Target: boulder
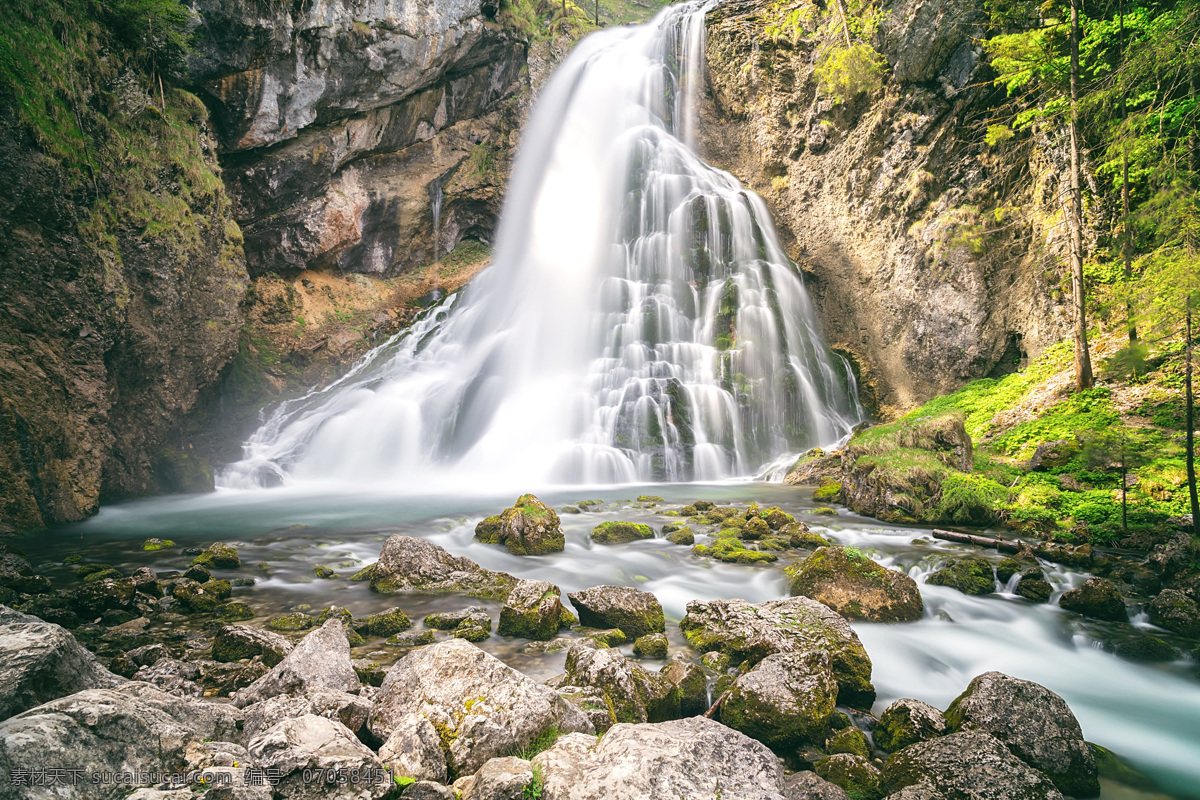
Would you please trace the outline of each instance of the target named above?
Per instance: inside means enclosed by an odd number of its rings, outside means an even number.
[[[866,758],[860,755],[842,753],[831,755],[816,762],[813,769],[821,778],[843,789],[849,796],[858,800],[880,800],[884,794],[879,770]]]
[[[1044,603],[1048,601],[1053,591],[1051,584],[1043,578],[1040,570],[1035,570],[1022,575],[1016,586],[1016,594],[1034,603]]]
[[[442,748],[442,741],[437,731],[429,720],[417,714],[410,713],[402,716],[396,721],[391,733],[379,750],[379,758],[393,775],[444,783],[447,779],[447,770],[445,754]]]
[[[686,717],[704,713],[710,705],[708,696],[707,677],[702,667],[693,663],[675,660],[664,666],[660,671],[660,675],[675,687],[680,700],[680,716]]]
[[[1074,715],[1061,697],[1036,683],[1018,679],[996,672],[988,672],[974,678],[964,693],[954,700],[945,714],[947,722],[954,731],[985,731],[1005,745],[1018,758],[1046,775],[1062,793],[1078,797],[1096,797],[1100,790],[1095,761]]]
[[[158,598],[163,596],[163,591],[156,574],[150,567],[142,567],[135,570],[130,576],[130,580],[133,585],[136,592],[142,593],[150,597]]]
[[[784,783],[784,796],[789,800],[849,800],[848,796],[842,788],[822,778],[813,771],[802,771],[786,777]]]
[[[274,618],[268,621],[266,627],[273,631],[286,632],[293,632],[311,629],[316,624],[315,619],[301,612],[291,612]]]
[[[606,521],[594,527],[590,534],[593,541],[600,544],[612,544],[625,543],[654,538],[654,532],[648,525],[621,521]]]
[[[461,800],[525,800],[528,796],[525,788],[530,785],[534,777],[530,762],[518,757],[493,758],[485,763],[476,774],[469,779],[469,783],[462,792]]]
[[[717,651],[729,656],[733,666],[749,661],[751,666],[773,653],[824,650],[829,653],[833,674],[839,688],[838,702],[852,707],[869,709],[876,696],[871,681],[871,661],[857,636],[845,619],[822,604],[805,597],[793,597],[753,605],[743,600],[723,600],[689,603],[680,627],[691,645],[702,653]]]
[[[776,653],[768,656],[747,672],[739,676],[720,699],[720,718],[723,723],[762,742],[780,753],[793,752],[804,744],[823,745],[827,737],[829,722],[837,703],[838,687],[833,675],[828,654],[823,651],[808,651]]]
[[[890,752],[894,752],[915,743],[934,739],[951,732],[941,711],[926,703],[912,699],[902,698],[892,703],[880,716],[873,733],[875,743],[880,749]]]
[[[581,625],[600,628],[618,628],[627,636],[635,638],[644,634],[665,632],[665,616],[661,605],[654,595],[634,588],[604,585],[567,595],[569,599],[578,612]]]
[[[447,765],[452,776],[472,773],[489,759],[526,747],[554,726],[561,732],[593,730],[585,715],[551,689],[538,684],[478,648],[462,640],[452,639],[417,649],[396,663],[389,671],[377,695],[368,724],[373,735],[385,741],[406,714],[418,714],[430,721],[438,732],[447,755]]]
[[[517,636],[542,641],[552,639],[558,632],[563,612],[559,588],[545,581],[521,580],[514,586],[500,612],[498,633],[503,636]]]
[[[456,638],[464,639],[470,642],[477,642],[489,638],[492,627],[492,621],[487,611],[479,610],[468,615],[454,628],[452,635]]]
[[[370,572],[370,586],[373,591],[384,593],[403,592],[462,592],[471,596],[495,599],[503,601],[517,582],[512,576],[483,569],[472,560],[452,555],[442,548],[430,542],[412,537],[394,535],[385,540],[379,559]]]
[[[297,718],[309,714],[337,720],[357,736],[364,732],[367,719],[371,710],[371,702],[359,696],[335,690],[315,689],[299,695],[277,695],[245,707],[243,711],[243,730],[246,741],[251,739],[284,719]]]
[[[394,783],[375,754],[355,737],[352,732],[339,722],[320,716],[307,714],[301,717],[285,719],[250,740],[248,748],[257,766],[281,776],[273,788],[275,796],[296,800],[379,800],[390,794]],[[339,773],[346,776],[342,782],[336,778]]]
[[[616,798],[647,800],[662,798],[720,798],[724,800],[783,800],[783,773],[778,761],[766,746],[709,718],[697,717],[654,724],[618,724],[600,738],[575,734],[560,738],[553,747],[532,759],[533,767],[544,775],[542,800],[609,800]]]
[[[676,686],[659,674],[649,672],[613,648],[598,649],[576,646],[569,650],[564,667],[565,674],[559,685],[595,688],[600,692],[606,705],[613,714],[617,722],[657,722],[678,717],[680,705]]]
[[[223,741],[241,740],[241,711],[226,703],[216,703],[198,698],[182,697],[166,693],[147,683],[129,680],[111,691],[124,697],[134,698],[138,703],[152,707],[172,717],[197,735],[200,740]]]
[[[1104,578],[1092,577],[1079,587],[1064,593],[1059,600],[1059,604],[1063,609],[1076,612],[1097,619],[1124,622],[1128,620],[1128,615],[1123,597],[1112,582]]]
[[[292,643],[280,635],[249,626],[239,625],[226,625],[219,629],[214,638],[212,648],[212,659],[221,662],[231,662],[261,656],[264,664],[268,667],[275,667],[294,649]]]
[[[531,493],[519,497],[513,506],[496,516],[486,518],[475,527],[475,538],[488,544],[503,544],[508,551],[516,555],[540,555],[564,550],[565,540],[558,515]]]
[[[483,606],[472,606],[454,611],[432,613],[424,617],[423,624],[427,627],[442,630],[453,630],[475,615],[488,613]]]
[[[352,666],[344,627],[339,619],[332,618],[319,628],[310,633],[281,661],[265,675],[248,687],[237,692],[233,698],[234,706],[243,707],[282,694],[297,694],[316,689],[327,689],[355,693],[360,689],[360,682]]]
[[[797,524],[794,516],[784,511],[776,506],[771,506],[760,511],[758,516],[768,524],[771,530],[781,530],[790,525]]]
[[[139,668],[132,678],[136,681],[141,681],[152,685],[166,693],[183,697],[200,697],[204,692],[197,681],[200,677],[200,668],[196,663],[170,658],[158,659],[153,665]]]
[[[612,727],[616,722],[603,692],[595,687],[581,687],[564,685],[554,687],[561,696],[578,709],[588,718],[597,734],[602,734]]]
[[[134,599],[135,591],[132,581],[126,578],[115,579],[108,578],[86,583],[82,586],[63,594],[67,607],[85,619],[93,619],[100,616],[106,611],[131,608]]]
[[[1167,630],[1192,638],[1200,638],[1200,605],[1182,591],[1177,589],[1165,589],[1151,602],[1149,614],[1151,623]]]
[[[33,707],[82,690],[114,687],[124,680],[103,667],[92,653],[83,648],[70,633],[60,627],[0,606],[6,614],[0,624],[0,719],[7,718]]]
[[[928,584],[952,588],[969,595],[986,595],[995,592],[995,583],[992,566],[986,559],[971,557],[958,559],[930,575],[927,580]]]
[[[215,542],[193,559],[193,564],[209,569],[236,569],[242,564],[236,547],[219,542]]]
[[[657,633],[640,636],[636,639],[633,646],[633,652],[635,656],[643,658],[665,659],[668,651],[668,641],[665,634]]]
[[[666,540],[673,544],[690,546],[695,543],[695,536],[693,531],[690,527],[684,526],[671,531],[665,534]]]
[[[403,631],[411,627],[412,623],[404,611],[397,607],[392,607],[387,610],[352,619],[349,625],[356,633],[365,638],[385,638]]]
[[[870,744],[862,730],[855,727],[846,727],[832,734],[825,742],[825,749],[830,755],[841,754],[849,754],[869,758],[872,750]]]
[[[817,550],[800,563],[787,568],[791,594],[808,597],[826,605],[849,619],[883,622],[906,622],[919,620],[923,616],[924,608],[918,587],[913,579],[903,573],[882,567],[855,548],[826,547]]]
[[[935,800],[939,798],[969,798],[973,800],[1064,800],[1063,795],[1048,778],[1019,759],[994,737],[984,731],[964,731],[906,747],[892,755],[882,769],[883,784],[893,793],[908,800]],[[910,788],[902,795],[896,794]]]
[[[770,563],[778,560],[778,556],[774,553],[751,549],[747,548],[740,540],[731,536],[722,536],[710,544],[694,545],[691,551],[693,555],[712,557],[727,563],[755,564],[762,563]]]
[[[178,603],[179,609],[185,613],[206,613],[215,611],[220,604],[221,598],[205,589],[203,585],[190,578],[181,578],[170,585],[170,593]]]
[[[432,781],[417,781],[404,789],[401,797],[405,800],[461,800],[452,788]]]

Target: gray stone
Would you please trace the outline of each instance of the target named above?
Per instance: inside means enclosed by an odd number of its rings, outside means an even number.
[[[881,714],[873,733],[875,743],[880,749],[890,752],[894,752],[914,743],[931,740],[950,732],[948,725],[942,712],[929,704],[913,699],[902,698],[895,701]]]
[[[450,787],[432,781],[419,781],[405,788],[401,796],[404,800],[460,800]]]
[[[570,703],[585,714],[598,734],[605,732],[616,723],[605,695],[600,689],[590,686],[584,687],[565,685],[559,685],[554,687],[559,694]]]
[[[631,661],[615,648],[595,649],[578,646],[570,649],[565,662],[565,675],[561,686],[589,687],[599,691],[618,722],[636,723],[665,721],[679,716],[679,690],[661,675],[649,672],[635,662]]]
[[[425,717],[412,713],[401,716],[395,723],[389,736],[379,750],[379,758],[393,775],[411,777],[419,781],[425,780],[443,783],[448,777],[445,757],[440,736],[432,724]]]
[[[241,741],[241,711],[226,703],[216,703],[197,698],[182,697],[164,692],[151,684],[139,681],[128,681],[111,691],[122,696],[133,698],[137,703],[154,708],[163,713],[173,717],[187,728],[195,732],[200,740],[227,741]]]
[[[1200,638],[1200,605],[1182,591],[1177,589],[1164,589],[1151,603],[1149,616],[1152,624],[1170,631],[1193,638]]]
[[[283,636],[254,627],[243,625],[227,625],[218,630],[214,638],[212,649],[212,656],[215,661],[228,662],[261,656],[264,664],[268,667],[274,667],[293,651],[293,644]]]
[[[430,542],[412,537],[393,535],[386,540],[379,559],[371,570],[370,586],[373,591],[386,593],[415,591],[428,592],[463,592],[471,596],[505,600],[517,581],[513,576],[484,569],[470,559],[453,556],[444,549]]]
[[[558,633],[563,612],[559,588],[545,581],[521,580],[514,587],[501,610],[497,632],[503,636],[519,636],[536,640],[550,640]]]
[[[233,698],[234,706],[243,707],[280,694],[299,694],[316,689],[329,689],[352,693],[357,692],[361,685],[352,665],[344,627],[338,618],[330,618],[324,625],[310,633],[278,664],[268,673],[248,687],[237,692]]]
[[[905,82],[920,83],[933,81],[962,45],[969,44],[983,18],[980,7],[969,0],[902,0],[892,6],[889,15],[885,18],[886,42],[886,54],[892,63],[895,79]]]
[[[201,686],[196,682],[200,675],[200,669],[197,664],[172,658],[161,658],[152,665],[139,668],[133,677],[134,680],[148,683],[169,694],[185,697],[200,697],[203,693]]]
[[[824,744],[829,722],[836,705],[838,689],[827,652],[814,650],[795,653],[775,653],[762,660],[753,668],[736,679],[721,699],[720,712],[722,722],[762,742],[778,752],[793,751],[801,745]]]
[[[813,771],[804,771],[787,776],[784,781],[784,797],[788,800],[849,800],[847,793],[840,787],[822,778]]]
[[[354,737],[351,731],[339,722],[323,717],[309,714],[300,717],[286,719],[259,734],[249,742],[248,748],[260,768],[278,770],[282,776],[274,788],[275,795],[293,800],[378,800],[388,794],[394,784],[373,752]],[[343,783],[306,779],[305,772],[310,771],[328,775],[339,773],[361,776],[358,782],[347,781]]]
[[[932,800],[936,798],[970,798],[974,800],[1064,800],[1064,796],[1046,776],[1033,769],[1015,756],[996,739],[983,731],[966,731],[911,745],[893,754],[885,764],[882,772],[883,782],[894,793],[904,790],[904,800]]]
[[[675,659],[660,669],[660,675],[676,687],[680,703],[680,715],[686,717],[704,713],[710,705],[708,696],[707,677],[703,668],[696,664]]]
[[[245,738],[250,739],[283,720],[311,714],[337,720],[358,736],[362,733],[371,710],[370,702],[356,695],[334,690],[315,689],[296,696],[278,695],[245,707],[243,711],[243,729]]]
[[[619,628],[627,637],[636,638],[645,634],[665,632],[665,619],[662,606],[654,595],[634,588],[604,585],[593,587],[583,591],[569,594],[568,598],[578,612],[580,623],[585,626],[600,628]]]
[[[530,762],[520,758],[512,756],[492,759],[486,762],[472,778],[470,784],[462,794],[462,800],[525,800],[525,789],[534,778]]]

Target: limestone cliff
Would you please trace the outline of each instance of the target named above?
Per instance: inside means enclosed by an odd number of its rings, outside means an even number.
[[[1057,196],[1065,171],[1057,130],[1038,131],[991,147],[985,143],[985,129],[1006,98],[990,84],[991,72],[977,37],[985,34],[980,0],[897,0],[887,3],[873,43],[889,62],[883,88],[839,104],[820,92],[814,72],[821,43],[810,28],[793,37],[767,33],[784,6],[767,0],[730,0],[709,13],[706,51],[710,89],[702,131],[701,151],[710,162],[728,169],[767,199],[788,252],[799,263],[819,308],[828,342],[849,355],[861,372],[864,400],[884,417],[976,378],[1010,372],[1067,334],[1067,316],[1061,302],[1063,233]]]

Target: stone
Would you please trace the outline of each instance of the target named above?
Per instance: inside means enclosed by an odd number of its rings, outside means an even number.
[[[1063,440],[1039,443],[1028,465],[1028,469],[1040,471],[1057,472],[1067,465],[1080,451],[1079,445],[1074,442]]]
[[[524,800],[527,796],[525,790],[534,777],[530,762],[522,758],[509,756],[509,757],[494,758],[486,762],[473,777],[469,786],[462,794],[462,800]]]
[[[240,567],[241,563],[236,547],[219,542],[211,545],[200,554],[194,558],[192,563],[210,569],[234,569]]]
[[[1065,610],[1074,611],[1097,619],[1123,622],[1128,621],[1128,614],[1123,597],[1112,582],[1104,578],[1092,577],[1076,589],[1065,592],[1059,599],[1059,606]]]
[[[554,638],[560,627],[563,609],[560,598],[560,588],[545,581],[521,580],[513,588],[501,609],[497,633],[503,636],[515,636],[544,641]]]
[[[316,619],[316,623],[319,627],[332,618],[336,618],[341,621],[344,627],[349,628],[353,620],[353,614],[347,609],[343,607],[332,604],[321,609],[318,613]]]
[[[126,578],[118,579],[107,578],[89,583],[63,594],[67,607],[85,619],[93,619],[110,610],[121,609],[128,609],[133,603],[135,592],[132,581]]]
[[[703,668],[696,664],[675,659],[659,670],[662,677],[676,687],[680,705],[680,716],[685,717],[704,713],[710,705],[708,695],[707,679]]]
[[[198,583],[203,583],[212,579],[212,573],[206,568],[198,564],[194,564],[184,571],[183,576]]]
[[[589,687],[598,690],[617,722],[658,722],[678,717],[680,707],[679,696],[675,685],[659,674],[649,672],[614,648],[597,649],[575,646],[568,651],[560,686]]]
[[[969,595],[986,595],[995,592],[995,582],[991,564],[986,559],[969,557],[956,559],[950,564],[938,570],[929,576],[927,580],[928,584],[952,588]]]
[[[471,613],[462,619],[452,632],[452,636],[472,642],[478,642],[490,637],[492,626],[492,620],[487,612],[482,610]]]
[[[665,632],[665,618],[662,607],[654,595],[634,588],[606,585],[593,587],[583,591],[569,594],[568,598],[578,612],[581,625],[602,628],[612,627],[620,629],[627,636],[637,637],[645,634]]]
[[[163,596],[163,591],[155,573],[150,567],[142,567],[135,570],[130,576],[130,580],[134,587],[135,591],[146,595],[150,597],[158,598]]]
[[[695,544],[695,536],[693,531],[689,526],[684,526],[671,531],[665,534],[666,540],[673,544],[689,546]]]
[[[769,525],[770,529],[775,531],[782,530],[788,525],[797,524],[794,516],[784,511],[775,505],[759,511],[759,517]]]
[[[1006,584],[1012,577],[1026,569],[1026,565],[1013,558],[1004,558],[996,565],[996,574],[997,578],[1002,584]]]
[[[842,788],[825,780],[812,771],[804,771],[787,776],[784,781],[784,795],[787,800],[849,800],[848,796]]]
[[[855,727],[847,727],[835,733],[826,740],[825,749],[831,755],[844,753],[869,758],[871,754],[871,747],[863,731]]]
[[[774,553],[761,551],[747,548],[740,540],[731,536],[726,536],[722,533],[720,538],[708,545],[694,545],[691,551],[693,555],[702,556],[710,556],[724,562],[745,564],[768,563],[778,560],[778,556]]]
[[[1050,779],[1016,757],[996,739],[985,731],[964,731],[906,747],[895,753],[886,761],[882,771],[883,782],[894,794],[913,786],[914,790],[903,794],[904,800],[934,800],[938,798],[970,798],[974,800],[1065,800],[1063,795]]]
[[[1053,591],[1051,584],[1042,578],[1039,570],[1036,576],[1028,575],[1023,575],[1016,586],[1016,594],[1036,603],[1044,603],[1048,601]]]
[[[884,795],[880,772],[863,756],[844,753],[831,755],[816,762],[814,769],[818,776],[842,788],[849,797],[864,800],[880,800]]]
[[[544,777],[542,800],[609,800],[616,798],[647,800],[662,798],[720,798],[724,800],[783,800],[783,775],[778,759],[762,744],[711,719],[696,717],[653,724],[617,724],[601,738],[574,734],[560,738],[552,748],[536,756],[531,763]]]
[[[791,594],[808,597],[824,604],[849,619],[879,622],[909,622],[919,620],[924,614],[924,605],[915,581],[904,573],[884,568],[854,548],[826,547],[817,550],[800,563],[787,568]]]
[[[242,621],[252,619],[256,616],[255,611],[248,605],[244,603],[235,601],[220,606],[215,610],[214,615],[217,619],[228,622]]]
[[[1192,638],[1200,638],[1200,605],[1180,589],[1163,589],[1150,605],[1149,614],[1151,623],[1161,628]]]
[[[272,619],[267,622],[266,627],[272,631],[291,632],[306,630],[312,628],[315,624],[315,620],[311,617],[300,612],[292,612],[278,616]]]
[[[586,716],[551,689],[537,683],[466,641],[452,639],[417,649],[393,665],[378,692],[368,724],[371,733],[384,742],[406,714],[418,714],[430,721],[438,732],[447,755],[447,765],[451,775],[471,774],[489,759],[526,747],[554,726],[561,732],[593,730]]]
[[[448,777],[445,755],[442,748],[442,740],[431,722],[418,714],[409,713],[402,716],[396,721],[391,733],[379,750],[379,758],[393,775],[444,783]]]
[[[917,742],[928,741],[949,733],[950,729],[941,711],[926,703],[914,699],[902,698],[892,703],[880,716],[873,733],[875,744],[884,751],[894,752]]]
[[[461,800],[452,788],[432,781],[418,781],[405,788],[400,796],[405,800]]]
[[[618,521],[608,521],[595,526],[590,533],[591,539],[599,544],[618,544],[654,538],[654,531],[648,525],[637,523]]]
[[[409,648],[422,646],[433,643],[435,639],[433,631],[427,630],[419,633],[406,633],[396,634],[385,640],[384,644],[390,646]]]
[[[202,585],[189,578],[181,578],[173,583],[170,588],[171,595],[177,600],[180,608],[185,613],[205,613],[214,611],[220,604],[220,599],[206,590]]]
[[[356,739],[351,731],[339,722],[320,716],[308,714],[300,717],[285,719],[249,740],[248,748],[258,767],[275,772],[281,776],[272,788],[276,796],[299,800],[380,800],[390,793],[394,784],[379,760],[371,750]],[[358,781],[313,780],[311,775],[335,775],[339,772],[360,777]]]
[[[268,667],[274,667],[293,651],[293,646],[289,640],[277,634],[244,625],[227,625],[220,628],[215,635],[212,647],[212,658],[220,662],[229,662],[261,656],[264,664]]]
[[[232,593],[232,585],[230,581],[221,579],[211,579],[201,584],[201,588],[208,593],[220,600],[228,600]]]
[[[1018,758],[1046,775],[1065,794],[1077,797],[1096,797],[1100,790],[1094,756],[1084,740],[1078,721],[1061,697],[1036,683],[1018,679],[996,672],[988,672],[974,678],[964,693],[952,702],[945,715],[948,725],[955,731],[984,731],[1003,743]]]
[[[423,620],[423,624],[427,627],[442,630],[453,630],[475,614],[486,614],[486,609],[481,606],[473,606],[462,609],[446,612],[437,612],[427,615]]]
[[[233,705],[243,707],[280,694],[297,694],[316,689],[328,689],[353,693],[358,691],[360,682],[352,666],[344,627],[339,619],[333,618],[309,634],[269,672],[250,686],[237,692],[233,698]]]
[[[892,7],[883,22],[887,33],[885,53],[893,66],[895,79],[907,83],[933,82],[960,48],[971,45],[975,32],[984,19],[979,6],[965,0],[944,0],[938,3],[925,0],[904,0]]]
[[[824,650],[829,653],[833,675],[839,687],[838,702],[856,708],[869,709],[876,696],[871,680],[871,661],[857,636],[843,617],[822,604],[805,597],[793,597],[753,605],[743,600],[721,600],[689,603],[680,627],[693,648],[703,653],[717,651],[727,655],[734,666],[747,662],[752,666],[773,653]]]
[[[516,555],[540,555],[562,551],[565,546],[565,539],[558,515],[531,493],[519,497],[514,504],[499,515],[485,519],[476,526],[475,538],[488,544],[503,544],[508,551]]]
[[[634,655],[642,658],[665,659],[668,651],[668,641],[665,634],[646,634],[636,639],[633,646]]]
[[[196,682],[200,675],[200,667],[194,663],[171,658],[164,658],[157,661],[152,665],[139,668],[132,678],[136,681],[141,681],[152,685],[166,693],[183,697],[200,697],[203,693],[201,686]]]
[[[602,691],[594,687],[583,687],[564,685],[554,687],[558,694],[583,713],[588,718],[597,734],[602,734],[617,723]]]
[[[237,741],[241,739],[241,711],[226,703],[216,703],[202,699],[169,694],[148,683],[137,681],[128,681],[109,691],[124,697],[133,698],[138,703],[152,707],[172,717],[186,728],[195,732],[200,740],[223,741]]]
[[[155,551],[175,547],[175,542],[168,540],[152,537],[145,540],[142,546],[142,550],[147,551]]]
[[[1161,639],[1151,636],[1138,636],[1119,642],[1114,647],[1113,651],[1118,657],[1137,662],[1168,662],[1177,659],[1179,655],[1175,648]]]
[[[278,695],[246,706],[243,711],[243,731],[247,741],[285,719],[296,718],[310,714],[336,720],[357,736],[365,733],[365,725],[371,710],[371,703],[360,696],[333,690],[315,689],[299,695]]]
[[[757,516],[748,520],[745,525],[741,528],[741,538],[749,541],[759,540],[768,535],[771,529],[766,521]]]
[[[805,744],[825,744],[830,719],[837,703],[838,687],[833,675],[828,654],[822,651],[801,651],[770,654],[747,672],[739,676],[720,699],[720,718],[723,723],[762,742],[780,753],[792,751]]]
[[[361,636],[365,638],[381,638],[388,637],[406,630],[413,624],[404,611],[397,607],[393,607],[383,611],[352,619],[350,627]]]
[[[379,662],[366,658],[352,658],[352,666],[362,685],[377,687],[381,685],[386,674],[386,670]]]
[[[4,613],[0,620],[0,719],[7,718],[39,705],[83,690],[114,687],[124,680],[103,667],[92,653],[85,649],[63,628],[0,606]]]
[[[412,537],[393,535],[386,540],[379,558],[371,572],[370,586],[373,591],[384,593],[419,591],[424,592],[462,592],[468,595],[504,601],[517,581],[513,576],[484,569],[469,559],[450,555],[446,550],[430,542]]]

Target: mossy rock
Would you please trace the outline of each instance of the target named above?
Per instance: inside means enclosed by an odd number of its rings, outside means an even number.
[[[849,619],[883,622],[905,622],[918,620],[923,616],[924,608],[920,593],[914,581],[904,573],[884,568],[855,548],[825,547],[816,551],[800,563],[791,565],[786,572],[790,579],[790,594],[805,596],[820,602]]]
[[[220,603],[217,597],[209,593],[199,584],[192,580],[186,579],[172,585],[171,593],[179,603],[181,609],[187,613],[206,613],[215,611]]]
[[[720,722],[764,743],[778,753],[790,753],[803,744],[824,744],[830,717],[835,711],[838,687],[831,668],[829,654],[821,651],[809,651],[798,653],[776,653],[766,657],[753,668],[738,677],[721,697]]]
[[[670,522],[663,524],[659,531],[665,536],[686,526],[684,522]]]
[[[880,772],[865,757],[844,753],[824,757],[814,765],[814,771],[822,778],[842,788],[850,798],[857,800],[879,800],[885,795]]]
[[[488,639],[491,635],[489,629],[476,624],[464,623],[456,628],[452,633],[453,637],[463,639],[470,642],[475,643]]]
[[[119,579],[123,577],[120,571],[114,568],[111,567],[91,572],[82,578],[85,583],[111,579]]]
[[[701,664],[705,667],[717,673],[724,673],[730,668],[731,662],[730,656],[722,652],[716,651],[711,651],[703,654],[700,659]]]
[[[171,540],[166,540],[152,537],[145,540],[142,546],[142,551],[156,551],[176,547],[175,542]]]
[[[202,584],[212,579],[212,575],[210,571],[204,567],[199,565],[191,565],[183,574],[183,576]]]
[[[251,619],[256,615],[251,607],[244,603],[240,602],[232,602],[221,606],[216,610],[215,615],[217,618],[227,621],[239,621]]]
[[[360,635],[364,637],[380,638],[394,635],[411,627],[412,623],[409,617],[397,606],[384,611],[352,619],[351,626]]]
[[[376,566],[375,562],[364,567],[351,576],[349,580],[355,582],[370,581],[373,575]],[[263,561],[263,566],[268,566]]]
[[[1000,582],[1005,584],[1015,575],[1022,572],[1028,566],[1013,558],[1005,558],[996,565],[996,577]]]
[[[1117,643],[1112,650],[1118,657],[1135,662],[1152,663],[1163,663],[1176,660],[1179,656],[1178,651],[1166,641],[1153,636],[1137,636],[1130,639]]]
[[[316,622],[318,626],[322,625],[330,619],[335,618],[339,619],[342,623],[344,627],[350,627],[353,622],[353,614],[346,608],[334,605],[331,605],[322,609],[317,615]]]
[[[636,498],[638,502],[649,503],[658,503],[665,502],[664,498],[658,496],[648,495],[640,495]]]
[[[561,627],[563,610],[559,587],[544,581],[522,580],[515,586],[501,609],[497,630],[501,636],[515,636],[544,641],[552,639]]]
[[[116,572],[115,568],[109,564],[95,563],[83,564],[76,569],[76,575],[83,580],[92,575],[107,572]]]
[[[427,630],[417,633],[402,633],[393,635],[387,638],[384,642],[385,645],[408,648],[422,646],[433,643],[435,639],[434,634],[432,630]]]
[[[824,516],[837,516],[837,512],[835,508],[827,507],[818,507],[810,510],[811,514]]]
[[[1045,603],[1049,601],[1053,588],[1050,583],[1042,578],[1039,570],[1035,575],[1027,574],[1022,576],[1016,587],[1016,594],[1036,603]]]
[[[597,525],[591,532],[591,538],[596,542],[602,544],[610,544],[625,543],[654,538],[654,532],[649,526],[644,524],[620,521],[609,521]]]
[[[313,567],[313,574],[319,579],[333,579],[337,577],[336,572],[331,568],[321,565]]]
[[[981,558],[970,557],[958,559],[929,576],[927,580],[928,584],[953,588],[965,594],[977,596],[992,594],[996,587],[990,562]]]
[[[761,540],[758,544],[759,549],[763,551],[781,552],[791,549],[790,541],[786,538],[772,535]]]
[[[351,660],[351,664],[354,671],[362,684],[377,687],[381,686],[386,675],[387,670],[379,663],[369,659],[356,658]]]
[[[63,560],[63,565],[72,565],[81,563],[85,558],[80,554],[76,553],[67,555]]]
[[[779,533],[787,536],[791,547],[808,550],[814,550],[835,544],[832,540],[810,531],[807,526],[802,523],[792,523],[781,528]]]
[[[690,527],[684,526],[669,532],[666,536],[667,541],[673,544],[690,546],[694,544],[695,540],[694,533]]]
[[[724,562],[745,564],[768,563],[778,560],[778,556],[774,553],[747,549],[739,539],[731,537],[718,539],[710,545],[695,545],[691,552],[696,555],[712,557]]]
[[[864,733],[856,727],[847,727],[838,731],[826,741],[826,750],[828,754],[833,755],[844,753],[866,758],[870,758],[870,746]]]
[[[843,486],[841,482],[832,480],[823,480],[818,488],[813,493],[812,499],[817,502],[834,502],[838,500],[841,494]]]
[[[660,633],[642,635],[636,639],[633,646],[634,655],[645,658],[665,659],[668,651],[668,642],[666,636]]]
[[[771,529],[764,519],[759,517],[755,517],[746,521],[742,528],[741,538],[752,541],[761,539],[770,534]]]
[[[778,506],[772,506],[759,511],[759,517],[765,521],[773,531],[777,531],[781,530],[788,525],[796,524],[795,516],[783,511]]]
[[[579,514],[583,513],[579,507],[573,506],[567,505],[569,506],[564,506],[559,509],[559,514]]]
[[[742,529],[746,526],[748,521],[744,518],[739,516],[730,516],[719,520],[721,529],[732,529],[740,531]]]
[[[689,517],[697,516],[699,513],[697,509],[694,505],[687,505],[682,508],[679,511],[680,516]]]
[[[224,544],[219,541],[211,545],[200,554],[194,558],[192,563],[202,566],[208,569],[233,569],[239,567],[241,563],[237,549],[233,546]]]
[[[201,584],[201,588],[206,592],[221,600],[228,600],[232,593],[232,585],[229,580],[221,579],[211,579]]]
[[[1100,777],[1143,792],[1156,792],[1158,788],[1152,779],[1128,765],[1111,751],[1099,745],[1087,741],[1087,744],[1093,755]]]
[[[266,623],[265,627],[270,630],[280,632],[296,632],[310,629],[314,626],[315,620],[311,617],[299,612],[292,612],[275,617]]]
[[[525,494],[517,498],[513,506],[504,510],[500,515],[486,518],[476,525],[475,536],[477,540],[490,544],[503,544],[508,551],[516,555],[541,555],[562,551],[566,545],[559,518],[555,511],[531,494]]]
[[[607,629],[588,632],[585,638],[594,642],[599,646],[605,648],[614,647],[618,647],[627,643],[628,639],[624,632],[619,629]]]
[[[1124,622],[1129,620],[1124,598],[1111,581],[1098,577],[1092,577],[1078,587],[1063,594],[1059,601],[1059,606],[1065,610],[1072,611],[1097,619]]]
[[[934,739],[951,732],[942,712],[929,704],[904,697],[892,703],[880,716],[873,733],[875,744],[884,751],[895,752],[913,744]]]
[[[494,515],[481,520],[475,527],[474,537],[476,540],[486,544],[503,544],[503,539],[501,521],[500,515]]]

